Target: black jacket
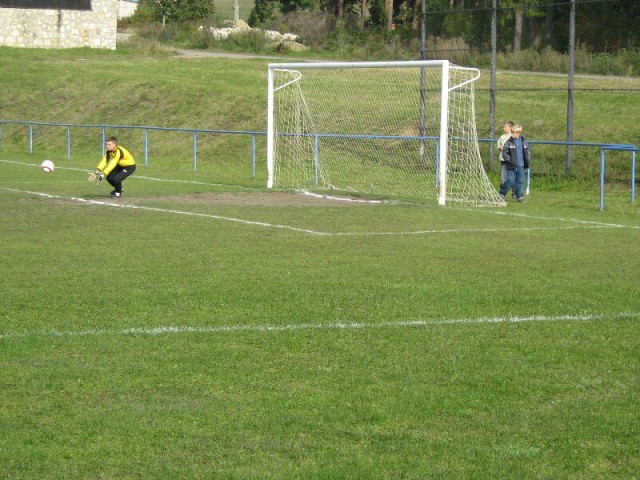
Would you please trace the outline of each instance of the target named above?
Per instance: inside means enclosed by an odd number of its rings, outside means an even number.
[[[516,162],[517,158],[515,139],[511,136],[505,143],[502,150],[502,158],[507,164],[507,168],[516,168],[517,166]],[[522,134],[520,137],[522,140],[524,155],[523,154],[524,166],[525,169],[529,168],[529,164],[531,156],[530,147],[525,137]]]

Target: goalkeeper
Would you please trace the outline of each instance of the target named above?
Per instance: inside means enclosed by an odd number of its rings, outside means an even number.
[[[111,193],[111,197],[121,197],[123,193],[123,188],[122,183],[126,178],[134,173],[136,169],[136,164],[134,159],[130,152],[123,147],[118,146],[116,137],[108,137],[106,140],[106,151],[94,172],[89,175],[89,181],[93,181],[98,180],[98,185],[106,177],[107,182],[115,188]]]

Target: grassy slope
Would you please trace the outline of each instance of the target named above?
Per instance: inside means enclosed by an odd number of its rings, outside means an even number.
[[[54,53],[44,50],[0,49],[3,82],[10,87],[12,95],[3,98],[0,110],[3,119],[22,119],[50,121],[109,123],[205,128],[265,129],[266,65],[272,60],[211,58],[184,60],[156,50],[125,43],[115,52],[75,49]],[[497,76],[497,120],[514,117],[526,126],[531,138],[550,140],[564,140],[566,108],[566,79],[558,75],[502,73]],[[622,106],[633,101],[637,94],[623,90],[637,89],[640,79],[595,77],[577,79],[575,87],[580,90],[575,101],[576,115],[576,141],[621,143],[631,141],[640,135],[631,121],[634,115]],[[478,83],[477,118],[480,134],[487,131],[489,74],[484,73]]]
[[[170,127],[266,131],[266,67],[269,60],[252,59],[238,60],[221,58],[181,59],[143,43],[123,43],[115,53],[90,50],[72,50],[53,53],[41,50],[0,49],[1,78],[11,93],[0,100],[0,119],[122,125],[144,125]],[[523,124],[528,139],[562,141],[566,139],[566,79],[553,75],[501,73],[497,78],[497,132],[503,119],[512,119]],[[577,78],[575,101],[574,140],[582,142],[633,143],[640,137],[640,128],[634,118],[634,110],[625,107],[636,102],[638,78]],[[565,150],[563,146],[537,147],[535,173],[564,173]],[[154,157],[166,156],[170,159],[184,154],[188,160],[191,147],[188,136],[182,136],[176,146],[176,136],[160,135],[151,142]],[[226,137],[213,140],[214,145],[203,144],[200,150],[205,158],[217,156],[222,148],[226,156],[247,159],[247,143],[237,138]],[[477,86],[476,117],[479,136],[488,137],[489,74],[483,74]],[[597,180],[599,164],[599,149],[575,148],[574,153],[578,173]],[[25,129],[5,128],[4,148],[10,148],[13,143],[23,152],[27,144]],[[93,137],[74,132],[74,152],[88,156],[95,147]],[[45,153],[48,144],[65,144],[60,132],[36,135],[38,149]],[[126,143],[142,144],[141,134],[127,130],[115,132]],[[629,168],[629,154],[613,155],[625,169]],[[489,146],[483,144],[482,153],[487,162]],[[264,145],[260,136],[258,154],[263,155]]]

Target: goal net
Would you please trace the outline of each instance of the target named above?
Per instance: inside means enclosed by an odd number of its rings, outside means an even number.
[[[437,198],[441,205],[450,202],[478,205],[505,205],[488,178],[481,160],[475,124],[474,83],[480,75],[477,69],[454,66],[447,61],[407,61],[403,62],[357,62],[270,64],[268,72],[268,127],[267,152],[268,188],[320,191],[330,189],[340,192],[354,192],[385,197]]]

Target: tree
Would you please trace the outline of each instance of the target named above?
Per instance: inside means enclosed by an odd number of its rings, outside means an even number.
[[[551,40],[553,28],[553,19],[554,7],[553,0],[547,0],[546,11],[545,25],[544,34],[544,42],[545,46],[551,45]]]
[[[202,20],[211,17],[215,12],[215,8],[212,0],[140,0],[138,9],[142,8],[145,12],[151,12],[153,19],[157,21],[162,21],[163,25],[168,21],[177,23]]]
[[[292,12],[296,10],[314,10],[316,5],[316,0],[280,0],[280,9],[282,13],[287,13]]]
[[[359,14],[359,18],[358,23],[360,32],[365,30],[366,22],[367,17],[369,12],[369,1],[367,0],[361,0],[361,6]]]
[[[275,12],[276,6],[276,2],[269,0],[255,0],[254,7],[251,12],[248,19],[248,24],[252,27],[258,27],[265,24],[273,19]]]
[[[521,49],[522,43],[523,27],[525,15],[530,16],[538,15],[534,8],[540,4],[540,0],[503,0],[501,5],[512,8],[514,13],[514,28],[513,51],[518,53]]]
[[[386,20],[386,30],[390,32],[393,28],[393,15],[394,1],[392,0],[385,0]]]
[[[178,0],[178,7],[177,18],[179,22],[192,22],[210,18],[214,15],[215,11],[213,0]]]
[[[524,12],[524,8],[518,5],[515,9],[514,35],[513,48],[513,52],[521,52],[522,31]]]

